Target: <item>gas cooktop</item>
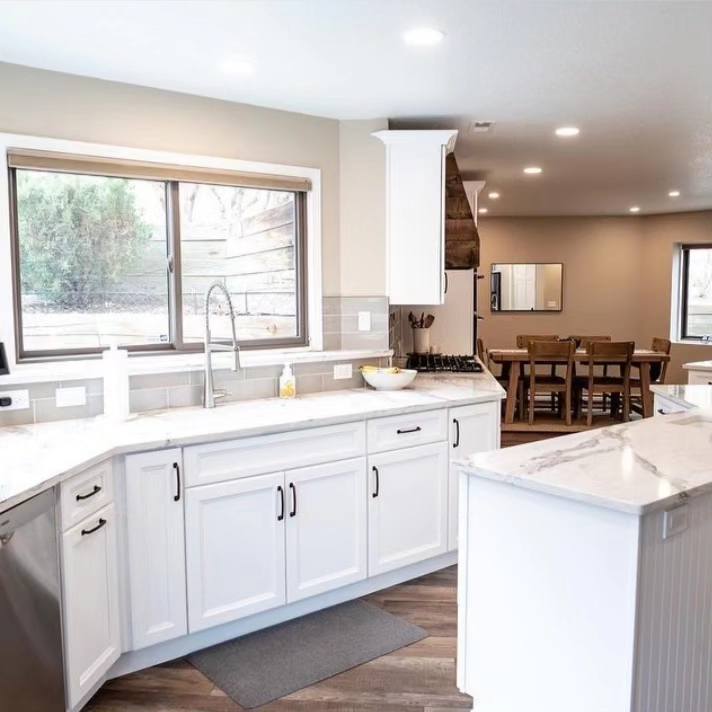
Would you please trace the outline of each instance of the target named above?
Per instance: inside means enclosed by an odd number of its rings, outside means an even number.
[[[408,355],[406,368],[410,369],[414,369],[420,372],[449,372],[478,373],[483,372],[483,368],[474,356],[468,355],[421,354],[412,353]]]

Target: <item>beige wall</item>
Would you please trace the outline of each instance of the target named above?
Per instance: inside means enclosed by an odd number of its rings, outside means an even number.
[[[371,132],[388,128],[388,121],[384,119],[343,121],[339,125],[340,205],[340,258],[341,266],[340,283],[341,293],[345,296],[371,296],[385,294],[385,147],[381,141],[371,136]]]
[[[339,295],[341,274],[339,231],[339,122],[334,120],[159,90],[0,63],[0,131],[128,146],[315,167],[322,169],[323,213],[323,287],[325,295]]]
[[[648,340],[657,335],[667,336],[670,332],[673,251],[675,244],[704,242],[712,244],[712,211],[684,213],[645,217],[642,221],[643,249],[643,259],[641,272],[644,276],[641,286],[641,319],[644,338]],[[686,374],[680,365],[687,362],[712,359],[712,346],[673,344],[671,367],[668,382],[687,382]]]
[[[480,334],[488,348],[513,346],[518,333],[609,334],[615,339],[633,339],[640,345],[648,345],[654,336],[669,337],[670,329],[673,246],[682,242],[712,242],[712,211],[654,216],[617,218],[575,217],[529,218],[486,218],[479,221],[481,241],[481,272],[486,278],[479,283],[478,295],[481,313],[486,319],[480,322]],[[563,311],[559,313],[492,313],[489,307],[489,274],[493,262],[562,262],[564,266],[564,286]],[[712,358],[712,347],[674,344],[668,382],[687,382],[681,363]]]

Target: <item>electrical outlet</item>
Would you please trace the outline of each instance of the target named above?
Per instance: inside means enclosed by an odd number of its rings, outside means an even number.
[[[8,405],[0,406],[0,412],[28,409],[30,407],[29,392],[26,388],[22,390],[6,390],[0,391],[0,396],[4,399],[9,398],[12,402]]]
[[[667,539],[684,531],[688,528],[688,506],[684,504],[668,510],[664,511],[663,528],[663,540]]]
[[[371,331],[371,312],[367,311],[359,311],[358,314],[358,331]]]
[[[352,364],[348,363],[346,364],[338,364],[334,365],[333,370],[333,376],[334,380],[351,379],[353,371]]]
[[[56,407],[70,407],[86,405],[86,389],[83,385],[78,387],[58,388],[55,391]]]

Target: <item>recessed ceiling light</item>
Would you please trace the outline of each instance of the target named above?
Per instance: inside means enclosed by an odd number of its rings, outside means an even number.
[[[254,71],[254,66],[249,61],[239,58],[229,58],[220,63],[220,68],[224,73],[228,74],[251,75]]]
[[[488,212],[488,208],[486,207],[481,207],[478,209],[478,213],[483,214],[487,214]]]
[[[542,168],[538,166],[528,166],[523,169],[523,173],[530,175],[537,175],[542,173]]]
[[[442,31],[433,28],[423,27],[409,29],[403,33],[403,39],[406,44],[413,46],[432,46],[437,44],[442,41],[445,35]]]
[[[555,130],[555,134],[560,137],[572,137],[576,136],[580,133],[580,129],[576,127],[572,126],[563,126],[565,127],[560,127]]]
[[[629,208],[629,212],[633,213],[637,213],[640,212],[640,207],[636,205]]]
[[[496,191],[493,191],[488,193],[488,197],[491,199],[496,200],[500,198],[500,193]]]
[[[680,192],[679,190],[670,190],[668,194],[669,197],[674,198],[679,197],[681,193]]]

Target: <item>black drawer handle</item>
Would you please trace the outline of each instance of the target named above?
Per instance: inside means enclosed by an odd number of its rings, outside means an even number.
[[[656,411],[661,415],[668,415],[669,413],[663,409],[661,408],[660,408]]]
[[[173,498],[174,501],[177,502],[180,500],[181,494],[181,485],[180,468],[178,463],[174,461],[173,466],[176,476],[176,493]]]
[[[99,493],[103,489],[99,486],[94,484],[93,490],[86,494],[76,494],[76,501],[82,501],[90,498],[94,496]]]
[[[282,521],[284,518],[285,510],[285,506],[284,489],[280,484],[277,488],[278,493],[280,496],[280,504],[281,502],[280,512],[277,518],[278,521]]]
[[[460,441],[460,427],[459,420],[455,418],[455,419],[452,420],[456,427],[456,439],[454,445],[453,443],[453,448],[455,448],[459,447]]]
[[[89,535],[101,529],[107,522],[104,518],[100,518],[98,524],[94,527],[90,529],[81,529],[81,536]]]
[[[290,482],[289,487],[292,494],[292,509],[289,515],[291,517],[295,517],[297,510],[297,505],[296,488],[294,484]]]
[[[412,433],[419,432],[423,429],[419,426],[416,426],[416,427],[408,429],[397,429],[397,434],[407,434]]]
[[[375,474],[375,492],[371,494],[373,498],[379,497],[380,485],[380,480],[379,471],[377,467],[373,465],[372,469]]]

